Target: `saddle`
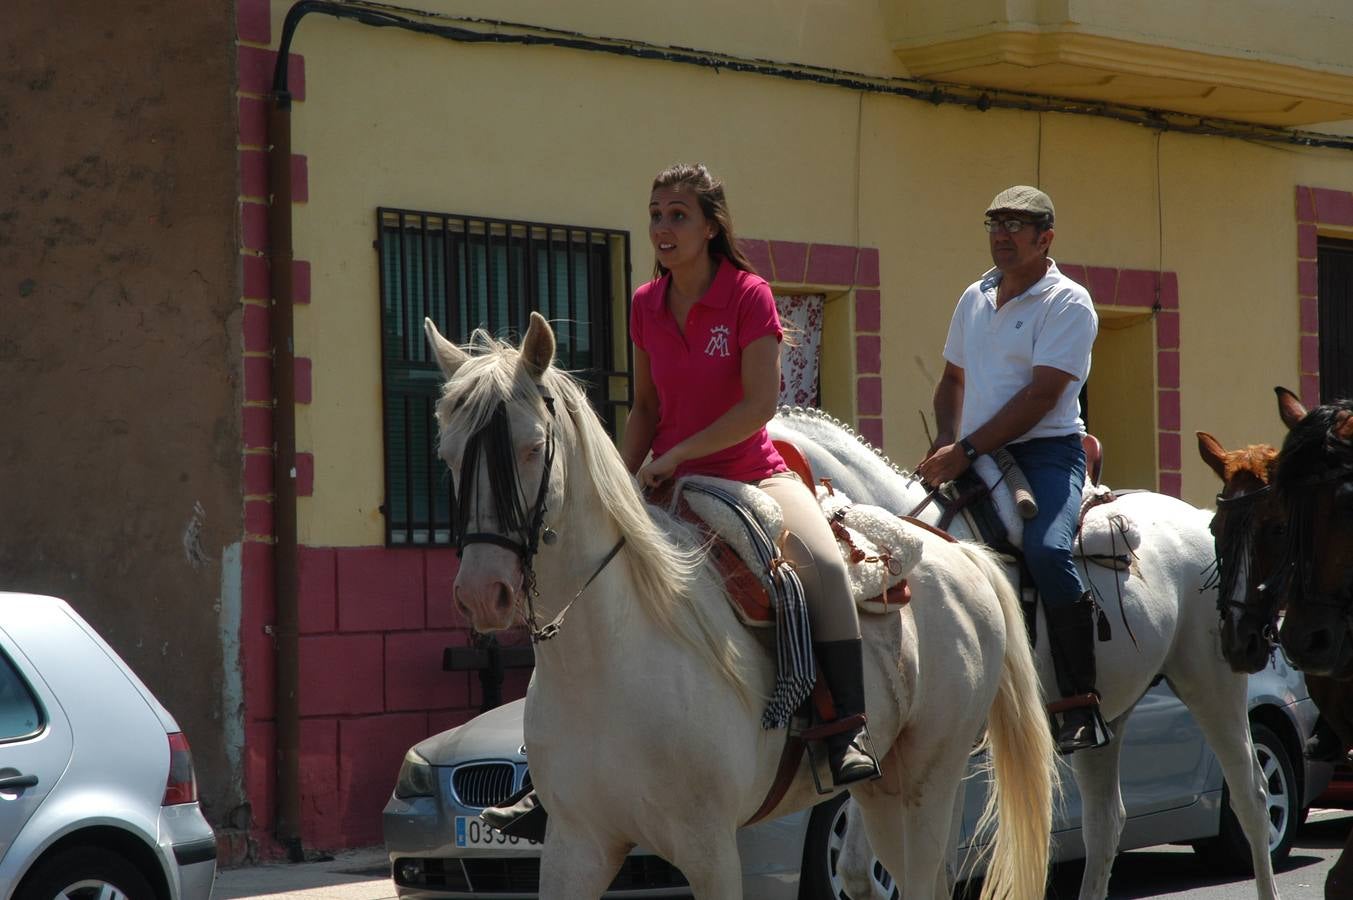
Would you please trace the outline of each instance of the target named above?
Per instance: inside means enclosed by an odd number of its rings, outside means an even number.
[[[950,496],[937,498],[944,510],[940,527],[947,527],[956,515],[964,515],[977,535],[989,546],[1005,555],[1018,558],[1022,548],[1023,520],[1007,473],[991,455],[983,455],[955,482],[955,492]],[[1119,497],[1132,491],[1116,492],[1098,482],[1103,451],[1098,440],[1088,434],[1085,439],[1088,479],[1083,490],[1078,527],[1072,552],[1084,561],[1120,571],[1128,570],[1141,543],[1141,529],[1121,507],[1113,505]]]
[[[708,543],[708,558],[723,578],[732,608],[744,624],[758,629],[776,624],[770,572],[751,544],[743,519],[749,514],[779,546],[785,533],[781,509],[769,495],[752,485],[703,476],[689,476],[680,480],[670,491],[649,498],[696,528]],[[921,556],[921,538],[894,515],[880,508],[856,504],[825,481],[815,493],[841,550],[856,604],[863,613],[883,614],[910,602],[910,590],[905,577]],[[774,441],[790,469],[807,485],[816,485],[809,462],[793,443]],[[709,495],[701,488],[715,488],[721,494],[735,498],[744,509],[732,510],[721,500]],[[783,563],[778,558],[771,567]]]

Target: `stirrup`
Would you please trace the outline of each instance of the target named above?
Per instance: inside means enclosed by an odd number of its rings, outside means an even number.
[[[1099,699],[1096,694],[1088,693],[1049,703],[1047,707],[1054,740],[1058,753],[1064,755],[1083,750],[1096,749],[1106,746],[1115,736],[1100,712]],[[1074,721],[1068,721],[1068,713],[1074,719],[1089,718],[1088,726],[1090,733],[1066,734]]]
[[[804,742],[817,793],[824,796],[832,794],[834,789],[863,781],[882,777],[882,771],[868,731],[864,716],[860,714],[829,722],[805,729],[798,735]],[[849,743],[872,763],[872,771],[863,772],[843,780],[838,778],[838,770],[832,766],[830,760],[831,752],[827,742],[833,736],[848,731],[853,728],[858,729]]]

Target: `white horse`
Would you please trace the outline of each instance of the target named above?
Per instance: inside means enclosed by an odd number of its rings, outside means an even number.
[[[1081,796],[1085,864],[1080,900],[1099,900],[1107,895],[1109,876],[1125,819],[1119,780],[1121,739],[1130,711],[1160,673],[1193,714],[1219,760],[1230,791],[1230,803],[1249,842],[1259,898],[1277,897],[1268,845],[1270,829],[1265,780],[1253,748],[1248,724],[1246,675],[1234,673],[1221,655],[1215,588],[1204,589],[1205,574],[1215,557],[1209,526],[1211,514],[1163,494],[1125,493],[1114,503],[1141,528],[1142,542],[1131,571],[1117,572],[1091,563],[1088,573],[1113,630],[1111,640],[1096,643],[1101,711],[1116,736],[1106,747],[1071,754],[1069,759]],[[926,496],[926,488],[824,412],[783,407],[769,426],[773,437],[792,440],[805,452],[817,477],[827,477],[852,500],[879,505],[905,515]],[[1045,690],[1051,698],[1058,694],[1041,603],[1036,620],[1036,661]],[[949,526],[957,538],[976,538],[961,515]],[[931,503],[918,517],[936,524],[939,514]]]
[[[597,898],[608,887],[629,849],[641,843],[680,868],[699,898],[741,898],[741,872],[734,832],[756,812],[771,786],[787,733],[761,728],[761,707],[771,688],[773,661],[732,612],[720,581],[685,527],[645,502],[577,383],[553,367],[554,335],[545,320],[534,313],[520,352],[481,333],[464,350],[445,340],[428,320],[425,330],[447,382],[437,409],[440,454],[456,478],[462,558],[455,584],[455,603],[481,632],[507,628],[523,613],[538,634],[536,617],[552,620],[554,637],[539,643],[523,721],[535,787],[549,814],[541,867],[542,898]],[[1055,755],[1016,598],[988,552],[926,535],[922,561],[909,576],[914,600],[899,613],[863,617],[869,728],[886,776],[854,787],[875,852],[907,887],[907,897],[948,898],[947,868],[955,807],[973,743],[988,726],[995,787],[986,815],[997,825],[984,897],[1040,898],[1046,882]],[[774,816],[821,801],[803,764]]]

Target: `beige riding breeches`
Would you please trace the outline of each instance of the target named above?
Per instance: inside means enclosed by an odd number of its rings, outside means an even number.
[[[845,564],[837,542],[816,499],[811,491],[794,472],[783,472],[763,480],[757,485],[776,500],[782,508],[786,534],[783,553],[794,565],[803,587],[810,617],[813,639],[818,642],[836,641],[858,638],[860,634],[858,613],[851,593]]]

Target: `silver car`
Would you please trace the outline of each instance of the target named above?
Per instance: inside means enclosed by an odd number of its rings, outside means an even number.
[[[0,899],[25,900],[86,897],[107,900],[207,900],[215,873],[216,845],[213,831],[201,813],[188,743],[172,717],[112,649],[64,601],[52,597],[0,592]]]
[[[384,811],[384,837],[399,896],[432,900],[479,897],[535,898],[539,885],[539,846],[489,830],[475,818],[483,806],[496,804],[530,781],[522,734],[523,701],[515,701],[417,744],[407,754],[393,794]],[[1249,864],[1249,848],[1229,807],[1220,768],[1190,713],[1162,681],[1138,703],[1125,732],[1122,756],[1122,790],[1128,814],[1121,850],[1185,841],[1217,865],[1242,869]],[[1258,756],[1269,778],[1272,854],[1284,858],[1309,805],[1330,780],[1331,766],[1305,762],[1300,751],[1317,718],[1301,675],[1279,659],[1249,680],[1250,721]],[[846,794],[815,808],[739,831],[745,896],[775,900],[832,900],[844,896],[836,865],[847,834]],[[639,847],[630,854],[606,898],[667,898],[692,896],[679,870]],[[1055,823],[1054,858],[1064,860],[1081,857],[1080,800],[1067,769],[1067,793]],[[980,774],[968,782],[957,863],[965,859],[987,788]],[[897,889],[887,871],[875,861],[871,873],[876,898],[894,897]]]

